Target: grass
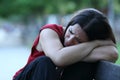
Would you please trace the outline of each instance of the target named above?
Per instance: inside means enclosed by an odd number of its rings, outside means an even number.
[[[117,61],[116,60],[116,64],[120,64],[120,43],[117,43],[117,48],[119,53],[119,57]]]

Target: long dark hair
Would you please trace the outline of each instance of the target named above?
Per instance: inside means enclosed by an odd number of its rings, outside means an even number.
[[[70,25],[79,24],[81,27],[86,33],[88,37],[89,41],[98,40],[105,40],[109,39],[113,41],[115,43],[116,43],[115,38],[110,25],[107,18],[104,14],[97,10],[92,8],[87,8],[89,9],[84,9],[76,13],[70,21],[66,27],[65,33],[67,29]]]

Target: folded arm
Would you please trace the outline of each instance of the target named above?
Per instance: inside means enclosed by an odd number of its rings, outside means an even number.
[[[51,29],[45,29],[40,33],[40,37],[39,41],[40,40],[38,45],[41,45],[42,47],[42,49],[46,56],[50,57],[52,61],[53,61],[55,65],[60,66],[64,66],[72,64],[79,61],[87,55],[97,46],[98,46],[98,44],[94,42],[90,42],[82,43],[80,44],[67,47],[63,47],[63,46],[59,38],[57,33]]]
[[[80,61],[83,60],[84,56],[85,57],[95,48],[102,45],[105,45],[112,44],[108,41],[95,41],[82,43],[75,45],[67,47],[64,47],[61,42],[57,33],[51,29],[45,29],[41,31],[40,36],[39,42],[38,46],[39,44],[42,48],[42,49],[46,56],[50,57],[54,64],[58,66],[64,66],[72,64]]]
[[[90,54],[85,57],[82,61],[91,62],[95,62],[101,60],[110,61],[111,62],[115,62],[118,58],[118,51],[116,47],[112,46],[100,46],[102,47],[95,48]]]

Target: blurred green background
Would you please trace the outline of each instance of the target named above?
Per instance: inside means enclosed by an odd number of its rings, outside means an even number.
[[[0,0],[0,13],[1,17],[8,17],[12,15],[19,15],[24,16],[31,15],[35,15],[39,14],[37,15],[50,14],[63,14],[63,15],[65,14],[72,13],[77,10],[88,7],[93,7],[103,11],[107,13],[109,8],[110,8],[110,4],[111,6],[114,10],[114,11],[116,14],[120,12],[120,8],[119,10],[120,4],[120,0]]]
[[[55,23],[60,24],[65,26],[68,21],[71,14],[76,11],[84,8],[88,8],[90,7],[95,8],[103,12],[108,18],[112,27],[116,37],[118,50],[120,51],[120,35],[119,37],[120,32],[120,28],[119,24],[120,20],[120,0],[0,0],[0,29],[1,29],[5,30],[7,34],[12,33],[15,34],[15,29],[17,32],[16,37],[14,35],[15,39],[17,37],[19,39],[15,40],[19,42],[15,44],[25,44],[29,46],[31,46],[33,41],[36,36],[38,32],[39,28],[45,24],[51,23]],[[10,41],[7,43],[2,42],[5,34],[4,35],[1,31],[0,40],[1,41],[0,44],[2,45],[6,45],[10,44]],[[120,60],[118,60],[117,63],[118,65],[120,62]],[[28,34],[29,32],[29,36]],[[14,33],[13,32],[14,30]],[[11,40],[12,42],[12,39]],[[12,43],[11,44],[12,46]]]
[[[116,63],[116,64],[120,64],[120,43],[117,43],[117,48],[119,53],[119,57]]]
[[[46,24],[52,23],[59,24],[65,26],[70,19],[71,15],[72,14],[76,11],[85,8],[95,8],[103,12],[108,18],[111,26],[115,35],[117,43],[117,48],[120,55],[120,0],[0,0],[0,55],[1,67],[0,74],[2,74],[0,78],[0,80],[10,80],[15,72],[19,69],[25,65],[25,61],[27,61],[27,59],[30,53],[30,49],[34,40],[38,33],[40,27]],[[119,58],[116,63],[116,64],[120,64],[120,58]],[[4,60],[7,58],[9,60]],[[6,63],[3,62],[6,61]],[[8,67],[9,65],[9,69]]]

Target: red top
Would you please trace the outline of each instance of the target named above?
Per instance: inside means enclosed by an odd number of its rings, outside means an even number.
[[[45,55],[44,52],[39,52],[36,48],[37,45],[39,41],[39,37],[40,39],[39,35],[38,35],[35,40],[32,47],[30,57],[29,55],[28,61],[26,65],[27,65],[36,58],[40,56]],[[44,29],[49,28],[55,31],[58,35],[62,43],[63,39],[63,30],[62,26],[54,24],[48,24],[44,26],[40,29],[40,31]],[[16,72],[16,73],[13,78],[15,78],[24,68],[23,66],[23,68]]]

